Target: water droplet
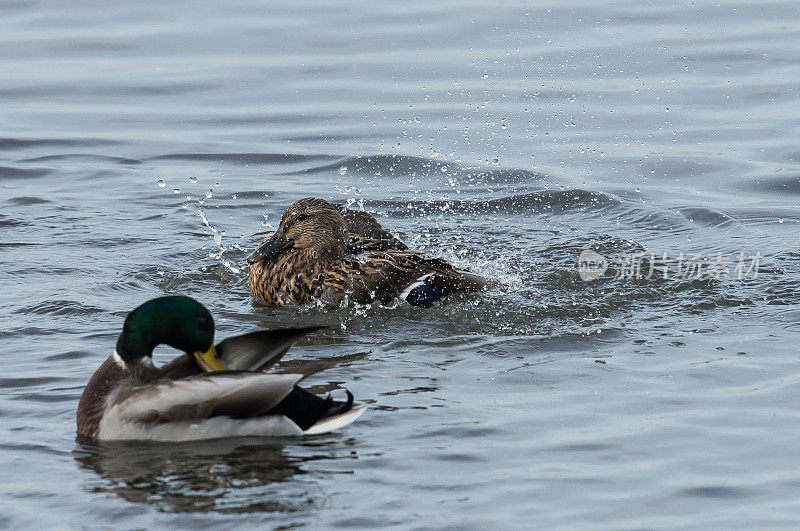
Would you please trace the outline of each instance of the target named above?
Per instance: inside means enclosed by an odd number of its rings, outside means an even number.
[[[221,186],[220,182],[216,182],[215,185],[216,186],[218,187]]]
[[[448,167],[447,165],[443,165],[441,168],[442,173],[443,172],[447,172],[448,171]]]
[[[339,174],[343,176],[347,173],[348,169],[347,166],[344,165],[339,168]]]
[[[206,189],[205,196],[207,198],[211,198],[213,195],[212,189],[208,189],[207,191]]]
[[[780,218],[779,221],[780,224],[783,224],[785,220],[784,218]]]
[[[194,184],[195,183],[197,183],[197,177],[195,176],[191,176],[190,178],[189,176],[189,181]]]
[[[421,118],[419,117],[414,117],[414,122],[417,123],[421,123]]]
[[[166,183],[165,180],[161,179],[158,179],[156,183],[158,187],[162,187],[161,188],[165,187]]]
[[[177,194],[181,193],[181,190],[178,188],[174,188],[173,191],[173,193]]]

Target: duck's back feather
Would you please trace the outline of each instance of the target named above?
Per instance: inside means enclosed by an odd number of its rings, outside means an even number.
[[[380,225],[380,224],[369,212],[352,210],[339,207],[345,222],[348,238],[347,249],[350,254],[358,254],[368,251],[406,250],[407,246]]]
[[[323,280],[322,298],[336,302],[346,294],[357,302],[366,303],[376,300],[386,304],[397,297],[406,298],[416,287],[424,285],[429,287],[438,294],[437,300],[453,292],[481,291],[488,283],[480,276],[467,272],[458,271],[443,259],[426,257],[423,253],[408,251],[388,251],[377,253],[371,253],[365,261],[347,259],[329,269]]]

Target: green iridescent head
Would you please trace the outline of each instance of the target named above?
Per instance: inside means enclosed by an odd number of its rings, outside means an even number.
[[[123,361],[129,364],[138,362],[145,358],[152,358],[153,350],[160,344],[165,344],[190,354],[206,352],[213,347],[214,333],[214,320],[209,311],[201,304],[192,298],[184,296],[166,296],[153,299],[141,305],[129,313],[117,342],[116,351]]]

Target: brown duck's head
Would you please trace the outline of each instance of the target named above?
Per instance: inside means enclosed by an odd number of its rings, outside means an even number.
[[[344,219],[338,207],[322,199],[316,198],[306,198],[298,201],[288,208],[282,217],[278,230],[270,237],[262,241],[257,250],[247,259],[250,264],[258,263],[287,249],[297,249],[314,251],[321,257],[339,257],[344,254],[346,243],[346,227]]]

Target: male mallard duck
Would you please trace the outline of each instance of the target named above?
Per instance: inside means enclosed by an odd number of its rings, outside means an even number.
[[[141,440],[180,441],[240,436],[278,436],[325,433],[351,423],[365,410],[365,404],[354,403],[350,392],[346,402],[335,401],[309,393],[296,385],[304,376],[299,374],[266,374],[262,371],[276,363],[298,339],[317,327],[254,332],[226,339],[214,346],[214,321],[210,313],[202,304],[188,297],[169,296],[152,299],[133,310],[126,318],[114,352],[92,376],[81,397],[77,412],[77,435],[93,440]],[[152,359],[153,351],[158,344],[166,344],[187,353],[161,367],[154,367]]]
[[[271,237],[264,240],[249,258],[248,284],[251,295],[268,304],[280,305],[287,301],[303,304],[317,298],[333,303],[339,303],[346,296],[359,303],[378,301],[385,304],[399,296],[413,305],[427,307],[451,293],[481,291],[492,283],[478,275],[455,269],[443,259],[426,257],[423,253],[411,251],[387,231],[368,213],[347,210],[317,198],[305,198],[293,204],[283,215],[278,229]],[[358,254],[368,253],[366,259],[360,261]]]

